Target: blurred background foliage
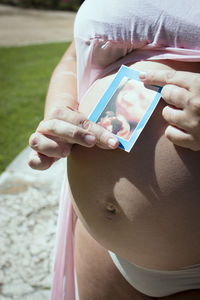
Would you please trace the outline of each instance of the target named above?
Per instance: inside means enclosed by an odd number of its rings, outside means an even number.
[[[0,0],[0,4],[4,4],[21,7],[26,8],[42,9],[53,10],[62,10],[77,11],[80,6],[84,1],[85,0]]]

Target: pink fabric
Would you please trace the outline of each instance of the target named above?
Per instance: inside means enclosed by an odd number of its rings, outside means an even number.
[[[76,18],[74,32],[75,44],[76,42],[78,86],[79,102],[82,101],[84,95],[93,82],[98,78],[102,77],[113,70],[117,69],[120,65],[142,60],[157,60],[166,59],[195,62],[200,61],[200,2],[197,0],[183,0],[167,0],[169,1],[157,0],[152,1],[144,0],[103,0],[99,1],[89,0],[85,0],[78,13]],[[65,175],[61,197],[58,225],[57,244],[53,282],[52,287],[51,300],[78,300],[75,288],[74,251],[74,242],[73,238],[74,224],[73,219],[74,215],[67,187],[67,180]]]
[[[54,268],[54,274],[51,295],[51,299],[58,300],[79,300],[75,296],[75,285],[74,246],[74,215],[72,205],[70,200],[67,182],[66,174],[65,172],[60,199],[60,203],[58,229],[57,237],[56,258]]]

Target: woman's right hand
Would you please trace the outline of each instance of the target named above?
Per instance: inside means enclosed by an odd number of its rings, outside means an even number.
[[[57,160],[61,158],[66,157],[69,155],[72,145],[77,144],[87,147],[97,146],[104,149],[116,149],[119,143],[117,137],[100,126],[88,120],[84,114],[76,110],[74,110],[68,107],[58,107],[53,109],[43,121],[41,121],[35,132],[31,136],[29,140],[29,145],[33,150],[30,155],[28,165],[34,169],[43,170],[47,169]]]

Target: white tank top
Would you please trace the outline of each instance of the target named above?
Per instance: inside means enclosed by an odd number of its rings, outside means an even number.
[[[92,82],[104,73],[117,68],[123,63],[124,64],[141,60],[169,59],[187,61],[200,61],[200,0],[167,0],[169,1],[157,0],[150,1],[146,0],[102,0],[98,1],[92,0],[85,0],[78,12],[76,17],[74,31],[74,36],[77,54],[79,102]]]

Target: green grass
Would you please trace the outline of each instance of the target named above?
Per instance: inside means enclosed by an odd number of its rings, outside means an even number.
[[[69,45],[68,43],[55,43],[53,44],[49,44],[18,47],[0,47],[0,173],[4,170],[9,163],[28,145],[28,140],[30,135],[35,129],[40,121],[43,117],[43,113],[45,97],[50,77],[54,68]]]

